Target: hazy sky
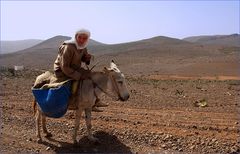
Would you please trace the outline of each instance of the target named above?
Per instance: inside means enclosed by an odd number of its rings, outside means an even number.
[[[161,35],[170,37],[181,38],[194,35],[228,34],[235,33],[239,33],[239,1],[231,1],[172,1],[168,2],[164,1],[89,1],[91,2],[78,1],[1,1],[1,40],[38,39],[47,39],[56,35],[64,35],[71,36],[78,29],[82,27],[89,29],[92,34],[92,38],[98,41],[106,43],[116,43],[132,41]]]

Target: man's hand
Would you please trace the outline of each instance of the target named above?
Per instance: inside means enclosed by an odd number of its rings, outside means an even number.
[[[91,79],[91,71],[89,70],[85,70],[84,68],[80,68],[79,70],[78,68],[78,72],[82,73],[81,74],[80,79],[82,80],[87,79]]]
[[[91,61],[92,55],[90,54],[86,54],[84,58],[86,64],[89,65],[90,63],[90,59]]]
[[[86,61],[90,61],[92,56],[91,54],[87,54],[85,55]]]

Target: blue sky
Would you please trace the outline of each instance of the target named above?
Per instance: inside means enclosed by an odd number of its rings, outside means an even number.
[[[152,1],[89,1],[91,2],[80,1],[1,1],[1,40],[41,39],[47,39],[56,35],[64,35],[71,36],[78,29],[82,27],[89,29],[92,34],[92,38],[98,41],[106,43],[119,43],[143,39],[161,35],[177,38],[183,38],[188,36],[201,35],[226,34],[239,33],[239,1]]]

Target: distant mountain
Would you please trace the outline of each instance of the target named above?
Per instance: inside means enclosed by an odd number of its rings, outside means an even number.
[[[194,46],[194,44],[178,39],[163,36],[155,37],[138,41],[111,45],[103,44],[93,40],[90,40],[88,48],[90,53],[97,56],[106,54],[110,55],[114,55],[122,53],[127,53],[137,57],[142,56],[154,56],[158,57],[159,56],[168,54],[181,55],[187,55],[191,53],[190,55],[196,54],[195,50],[191,51],[191,46]],[[70,37],[64,36],[55,36],[36,45],[30,48],[10,54],[2,55],[0,58],[0,64],[9,66],[18,65],[24,65],[30,67],[35,67],[33,68],[41,67],[45,68],[52,67],[53,62],[57,56],[58,50],[58,46],[64,41],[70,39]],[[179,48],[184,48],[185,50],[178,51]]]
[[[163,36],[158,36],[156,37],[150,38],[137,41],[124,43],[108,45],[97,46],[97,48],[89,48],[96,54],[110,54],[126,52],[138,52],[139,54],[143,52],[142,51],[145,53],[146,50],[148,50],[148,52],[153,52],[157,51],[162,52],[167,52],[161,50],[166,48],[164,47],[173,47],[179,45],[187,45],[192,44],[186,41],[174,38],[167,37]]]
[[[18,51],[19,53],[22,52],[22,53],[25,52],[38,52],[36,51],[44,52],[44,50],[49,50],[56,51],[61,43],[62,43],[66,40],[68,40],[72,38],[67,36],[58,35],[58,36],[53,37],[44,41],[43,41],[40,43],[36,45],[26,49]],[[102,45],[102,43],[95,41],[90,39],[89,43],[89,47],[90,46]]]
[[[60,44],[66,40],[72,39],[70,38],[71,37],[58,35],[58,36],[53,37],[42,42],[36,45],[26,49],[11,53],[7,54],[2,54],[0,57],[0,65],[7,66],[19,65],[23,65],[31,67],[35,67],[42,66],[44,67],[49,66],[53,63],[53,61],[56,57],[58,52],[58,48]],[[95,46],[101,46],[105,44],[90,39],[89,44],[89,48],[95,48]]]
[[[44,50],[49,49],[56,50],[59,46],[60,44],[66,40],[72,39],[70,38],[72,37],[57,35],[59,36],[56,36],[46,40],[28,40],[10,41],[1,41],[3,42],[2,47],[4,50],[2,51],[9,51],[7,52],[3,52],[0,54],[5,54],[16,52],[33,52],[41,50],[41,51]],[[103,43],[98,42],[94,40],[90,39],[89,44],[89,46],[103,45]],[[10,48],[14,48],[14,50],[10,50]],[[20,47],[21,45],[22,47],[22,48]],[[24,45],[24,49],[23,47]],[[17,53],[13,53],[15,54]]]
[[[221,45],[233,46],[240,47],[240,34],[234,34],[230,35],[218,35],[202,36],[195,36],[184,38],[183,40],[196,43],[204,44]]]
[[[239,59],[237,59],[240,53],[239,51],[240,47],[231,47],[223,45],[213,45],[194,43],[184,40],[162,36],[150,38],[132,42],[117,44],[105,44],[92,40],[89,41],[88,51],[96,57],[93,63],[100,62],[96,69],[101,68],[112,59],[116,60],[122,71],[131,74],[138,74],[143,75],[155,73],[166,74],[176,74],[180,73],[184,75],[188,74],[211,75],[216,75],[213,73],[224,74],[237,74]],[[58,46],[64,41],[71,38],[64,36],[55,36],[32,47],[18,52],[0,55],[0,66],[6,66],[23,65],[27,68],[46,69],[52,69],[55,58],[56,59],[58,52]]]
[[[34,50],[50,49],[52,49],[53,47],[53,49],[57,48],[60,44],[66,40],[70,39],[71,38],[67,36],[63,36],[60,35],[53,37],[49,39],[45,40],[38,44],[30,48],[26,49],[25,53],[26,51],[31,52],[35,52]]]
[[[44,40],[34,39],[26,39],[28,40],[24,40],[8,41],[1,41],[0,44],[1,42],[0,54],[10,53],[15,52],[17,51],[26,49],[36,45],[43,41]]]

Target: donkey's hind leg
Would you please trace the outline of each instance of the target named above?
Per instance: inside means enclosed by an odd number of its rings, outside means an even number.
[[[36,128],[37,142],[40,143],[42,142],[42,139],[40,133],[40,126],[39,128],[40,122],[41,114],[39,110],[37,110],[36,115],[36,119],[35,120],[36,124]]]
[[[43,132],[46,138],[47,137],[52,137],[52,134],[51,133],[47,131],[46,124],[46,117],[43,113],[41,115],[42,119],[42,124]]]

